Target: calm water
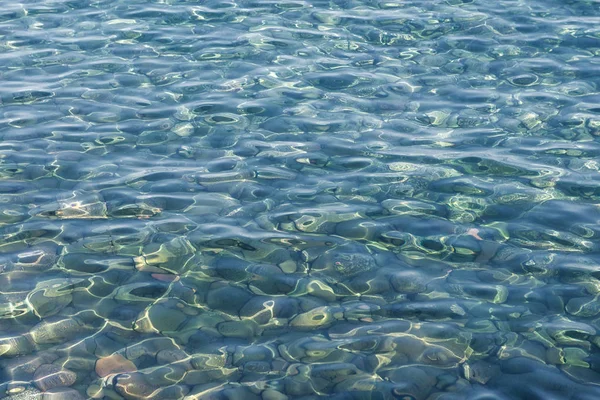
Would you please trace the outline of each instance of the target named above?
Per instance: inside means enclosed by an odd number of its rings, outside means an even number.
[[[47,0],[3,1],[0,10],[0,396],[15,399],[244,399],[591,400],[600,398],[600,4],[599,0],[339,0],[323,1]]]

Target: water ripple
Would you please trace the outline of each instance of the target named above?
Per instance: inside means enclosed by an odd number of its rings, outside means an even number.
[[[449,400],[458,399],[595,399],[600,397],[598,252],[600,248],[599,77],[600,33],[596,25],[597,2],[440,0],[430,1],[187,1],[24,1],[0,10],[0,312],[0,397],[93,399],[273,399],[296,398]]]

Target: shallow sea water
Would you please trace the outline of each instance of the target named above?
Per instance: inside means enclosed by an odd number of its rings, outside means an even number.
[[[549,400],[591,400],[600,398],[600,5],[597,0],[474,0],[268,1],[27,0],[0,5],[0,399],[256,399]]]

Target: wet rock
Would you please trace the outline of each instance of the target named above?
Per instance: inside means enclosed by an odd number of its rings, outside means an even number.
[[[389,379],[393,384],[392,393],[395,398],[401,398],[405,396],[416,399],[425,399],[435,386],[436,378],[435,370],[416,367],[407,367],[386,371],[381,374],[384,379]]]
[[[290,321],[290,325],[295,328],[308,329],[314,329],[326,326],[332,323],[336,320],[335,315],[335,309],[328,307],[319,307],[307,312],[299,314]],[[339,309],[340,317],[344,311],[340,310]]]
[[[190,356],[184,351],[179,349],[165,349],[158,352],[156,356],[157,363],[161,365],[170,364],[180,365],[187,370],[191,369],[192,367],[190,360]]]
[[[228,313],[232,315],[238,315],[240,309],[251,299],[251,294],[247,291],[241,288],[227,285],[225,286],[218,286],[211,289],[207,296],[207,303],[210,308],[220,310]]]
[[[222,396],[228,399],[233,400],[260,400],[260,396],[252,392],[250,388],[242,386],[227,388],[221,392]]]
[[[188,317],[183,311],[185,304],[174,299],[166,299],[158,301],[142,312],[134,324],[134,330],[147,333],[154,332],[177,331]]]
[[[173,351],[176,352],[180,351],[170,338],[162,337],[155,337],[153,338],[146,339],[134,344],[129,345],[125,351],[125,355],[128,360],[133,361],[145,356],[153,358],[158,356],[158,354],[164,351],[169,352]]]
[[[242,318],[251,320],[262,325],[267,324],[275,315],[275,299],[262,296],[257,296],[252,298],[244,305],[240,311],[240,315]],[[298,312],[294,312],[292,315],[296,314]]]
[[[244,338],[249,339],[257,335],[259,331],[258,326],[254,321],[248,320],[242,321],[228,321],[222,322],[217,325],[217,331],[225,337],[238,338]]]
[[[571,380],[554,367],[548,366],[541,362],[526,357],[516,357],[500,362],[500,367],[503,373],[496,376],[489,381],[486,387],[493,389],[511,398],[550,398],[554,397],[563,398],[575,398],[583,400],[592,400],[600,397],[600,388],[594,385],[587,385],[579,384]],[[575,392],[577,397],[572,397]]]
[[[17,254],[14,266],[20,269],[40,271],[44,271],[52,267],[55,263],[57,258],[56,253],[56,249],[50,248],[39,248]]]
[[[121,303],[130,305],[138,303],[149,304],[164,295],[169,289],[168,283],[157,281],[152,282],[146,282],[134,283],[120,286],[115,292],[114,299]]]
[[[107,357],[100,358],[96,363],[95,370],[97,375],[101,377],[105,377],[112,374],[131,372],[137,371],[137,368],[135,364],[119,354],[114,354]]]
[[[223,368],[218,369],[213,369],[204,371],[196,370],[188,372],[185,377],[182,383],[189,385],[201,385],[219,381],[229,381],[238,380],[241,375],[239,369]]]
[[[49,318],[44,320],[32,328],[29,335],[36,344],[54,344],[63,343],[71,340],[81,335],[84,335],[90,332],[89,328],[88,328],[73,318]]]
[[[94,371],[96,360],[96,358],[91,356],[86,357],[68,356],[69,357],[62,358],[56,361],[56,364],[61,365],[65,368],[75,372],[80,376],[87,376],[90,372]]]
[[[134,262],[137,269],[141,271],[155,272],[160,274],[166,271],[177,274],[185,271],[185,267],[187,263],[195,254],[195,249],[189,241],[183,237],[175,237],[169,241],[161,244],[155,243],[151,243],[142,249],[142,255],[134,258]]]
[[[581,317],[592,317],[598,315],[600,312],[600,303],[597,297],[582,297],[578,298],[574,298],[569,300],[566,306],[566,310],[569,314]]]
[[[466,379],[472,382],[476,382],[484,385],[492,378],[500,373],[500,368],[497,364],[493,364],[483,360],[479,360],[471,363],[466,363],[462,365],[463,370],[463,374]]]
[[[40,390],[45,391],[53,388],[73,385],[77,379],[77,375],[72,371],[66,369],[54,364],[42,364],[36,371],[33,378],[35,384]]]
[[[447,285],[447,289],[450,294],[463,297],[477,299],[477,300],[486,301],[493,303],[504,303],[508,296],[508,291],[506,287],[499,285],[492,285],[477,283],[465,283],[463,284],[453,284]]]
[[[2,377],[5,379],[10,378],[10,380],[24,380],[22,381],[30,380],[37,369],[44,364],[50,364],[59,358],[55,353],[49,352],[39,352],[34,355],[0,360],[0,368],[2,371]]]
[[[421,271],[416,269],[401,269],[403,270],[390,271],[389,275],[389,279],[395,291],[402,293],[417,293],[424,292],[427,287],[427,283],[431,281],[431,277],[428,276]]]
[[[311,270],[333,276],[350,277],[375,269],[377,266],[373,257],[365,246],[357,243],[348,243],[341,246],[331,249],[320,256],[313,262]]]
[[[146,370],[145,369],[143,373],[145,380],[155,386],[162,387],[166,387],[180,382],[186,374],[186,370],[182,367],[177,365],[169,365],[167,366],[159,366],[154,369]]]
[[[69,293],[57,296],[53,296],[44,290],[38,290],[30,293],[28,300],[36,314],[41,318],[44,318],[58,314],[63,309],[72,302],[73,296]]]
[[[148,382],[143,374],[134,372],[132,373],[128,373],[117,375],[114,379],[113,383],[116,391],[126,399],[137,400],[146,399],[152,395],[157,390],[156,386]]]
[[[217,353],[213,354],[207,353],[199,353],[193,355],[191,361],[192,367],[197,370],[225,369],[225,366],[227,362],[227,353]]]
[[[287,400],[289,397],[281,392],[273,389],[266,389],[262,394],[262,400]]]
[[[86,394],[89,398],[96,399],[100,399],[104,397],[104,389],[102,386],[102,382],[98,380],[99,381],[95,381],[88,386],[86,390]]]
[[[467,313],[463,305],[453,300],[448,299],[447,301],[442,300],[434,301],[421,301],[406,303],[400,303],[388,305],[373,313],[377,315],[384,315],[388,317],[403,318],[417,318],[420,320],[444,320],[450,318],[454,319],[465,317]]]
[[[189,393],[190,389],[187,385],[172,385],[167,387],[161,388],[154,392],[150,398],[158,400],[165,399],[181,399],[185,397]]]
[[[96,357],[101,358],[113,355],[113,353],[123,354],[119,352],[121,352],[124,346],[123,340],[116,335],[107,333],[96,335],[92,338],[94,343],[89,345],[91,350],[93,347],[93,353]]]
[[[34,352],[36,348],[35,343],[33,343],[29,336],[25,335],[14,336],[4,337],[0,338],[0,356],[13,356],[30,354]]]
[[[247,362],[256,361],[266,361],[270,362],[273,358],[274,354],[277,350],[261,345],[251,345],[246,347],[242,346],[238,346],[233,356],[233,362],[236,366]]]

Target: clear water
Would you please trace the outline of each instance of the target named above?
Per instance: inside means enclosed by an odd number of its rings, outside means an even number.
[[[0,2],[0,395],[21,399],[388,399],[419,400],[600,399],[600,90],[600,1],[559,0],[204,1],[42,1]]]

